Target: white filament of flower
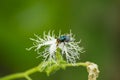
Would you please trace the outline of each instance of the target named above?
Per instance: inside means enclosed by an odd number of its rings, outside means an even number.
[[[63,42],[59,43],[58,44],[57,39],[55,35],[53,30],[52,32],[49,31],[47,35],[44,31],[43,38],[39,37],[41,36],[36,35],[34,36],[38,39],[35,39],[31,38],[29,39],[33,41],[33,46],[27,49],[28,50],[30,50],[34,48],[35,52],[36,50],[39,55],[39,57],[43,57],[45,62],[47,60],[48,60],[52,61],[56,63],[56,54],[55,54],[58,47],[61,51],[61,55],[65,55],[66,59],[67,62],[70,63],[76,63],[76,59],[79,59],[80,57],[80,53],[84,52],[83,51],[83,47],[81,47],[79,46],[80,42],[79,40],[79,42],[75,42],[75,39],[71,32],[71,30],[69,34],[65,34],[70,36],[70,41],[66,42]],[[40,51],[43,50],[40,48],[44,47],[44,51]],[[60,32],[58,37],[62,36]],[[65,35],[64,33],[63,35]]]

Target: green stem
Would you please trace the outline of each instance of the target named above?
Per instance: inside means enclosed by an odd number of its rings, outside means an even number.
[[[39,66],[41,65],[38,65],[38,66],[28,70],[24,72],[12,74],[4,77],[0,78],[0,80],[9,80],[21,78],[26,78],[28,80],[32,80],[29,76],[34,73],[39,72],[40,72],[40,67]],[[64,63],[59,65],[57,64],[50,65],[52,66],[45,70],[49,71],[50,70],[49,74],[55,70],[57,68],[64,68],[69,67],[80,66],[84,66],[85,67],[89,64],[81,62],[79,63],[72,64],[66,63],[67,64]],[[54,68],[54,69],[53,70],[53,68]],[[43,72],[43,71],[42,70],[42,72]]]
[[[12,74],[4,77],[2,78],[0,78],[0,80],[8,80],[20,78],[26,78],[28,80],[33,80],[31,79],[30,79],[29,75],[39,71],[38,65],[37,67],[35,67],[24,72]]]
[[[89,64],[82,62],[78,63],[72,64],[64,64],[64,66],[69,67],[73,67],[76,66],[74,67],[79,66],[84,66],[85,67]]]
[[[25,75],[22,73],[16,73],[14,74],[13,74],[6,76],[2,78],[0,78],[0,80],[7,80],[19,78],[21,78]]]

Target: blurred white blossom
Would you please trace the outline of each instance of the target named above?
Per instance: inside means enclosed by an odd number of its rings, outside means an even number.
[[[61,55],[64,56],[68,63],[75,63],[77,58],[78,60],[80,57],[80,53],[84,52],[83,51],[83,47],[81,47],[79,46],[80,42],[79,40],[79,42],[75,42],[75,39],[71,32],[71,30],[69,34],[65,34],[61,35],[61,33],[59,33],[59,36],[56,36],[54,33],[54,31],[50,32],[50,30],[47,35],[44,31],[43,37],[41,37],[37,35],[35,35],[36,39],[31,38],[29,39],[33,41],[33,46],[27,49],[28,50],[34,49],[39,55],[39,57],[43,57],[44,59],[44,61],[49,60],[55,62],[56,62],[56,51],[58,47],[61,51]],[[58,41],[58,40],[61,36],[69,36],[69,41],[59,42]]]
[[[98,76],[100,71],[99,70],[97,64],[89,62],[87,62],[88,66],[87,65],[87,70],[89,74],[88,76],[88,80],[96,80]]]

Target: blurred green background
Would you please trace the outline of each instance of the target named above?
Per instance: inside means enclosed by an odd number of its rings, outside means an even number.
[[[81,45],[84,46],[86,52],[82,54],[81,55],[81,62],[84,61],[90,61],[94,62],[98,64],[100,69],[100,75],[98,79],[99,80],[120,80],[119,58],[120,54],[120,35],[119,37],[120,31],[120,7],[119,0],[0,0],[0,77],[13,73],[20,72],[24,71],[33,67],[37,65],[41,62],[41,59],[37,59],[36,57],[39,56],[33,51],[26,51],[25,47],[26,48],[32,46],[32,41],[29,40],[30,37],[34,37],[33,33],[37,34],[42,35],[43,31],[55,30],[55,32],[57,35],[60,29],[63,33],[67,33],[71,28],[72,32],[76,35],[76,40],[77,40],[81,39],[82,41]],[[51,74],[51,76],[47,77],[45,73],[37,73],[30,76],[35,80],[87,80],[87,75],[88,75],[85,68],[81,67],[77,67],[75,68],[68,68],[65,70],[60,70],[55,73]],[[23,79],[18,79],[21,80],[25,80]]]

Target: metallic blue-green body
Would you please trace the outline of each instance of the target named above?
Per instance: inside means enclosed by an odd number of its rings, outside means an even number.
[[[69,42],[70,40],[70,36],[60,36],[59,41],[62,42]]]

